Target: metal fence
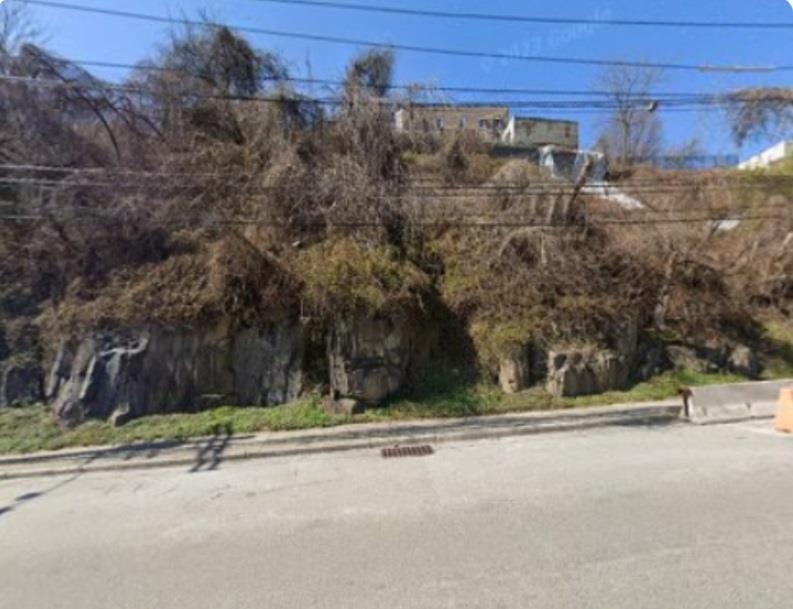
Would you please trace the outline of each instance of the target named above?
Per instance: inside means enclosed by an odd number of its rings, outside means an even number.
[[[739,157],[736,155],[670,155],[664,156],[660,156],[640,157],[632,159],[633,164],[649,165],[661,169],[674,169],[697,170],[731,167],[736,167],[739,163]]]

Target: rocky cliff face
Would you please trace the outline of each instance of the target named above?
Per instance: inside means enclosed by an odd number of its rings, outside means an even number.
[[[631,379],[636,373],[640,363],[639,350],[639,323],[635,317],[625,317],[612,328],[606,344],[595,347],[581,348],[550,348],[547,353],[545,385],[548,392],[558,397],[571,397],[595,394],[625,389]]]
[[[546,387],[549,393],[558,397],[567,397],[589,395],[615,390],[624,389],[628,381],[631,369],[630,362],[623,356],[607,350],[571,350],[569,351],[554,351],[549,354]]]
[[[242,329],[223,323],[211,328],[169,328],[154,326],[96,333],[60,345],[45,381],[31,326],[24,324],[0,337],[0,406],[22,405],[47,399],[59,420],[72,426],[91,418],[110,420],[117,424],[149,414],[196,411],[221,404],[262,406],[283,404],[298,398],[303,386],[305,340],[303,327],[297,322],[287,321]],[[640,380],[674,366],[689,369],[701,364],[704,370],[733,370],[751,377],[759,372],[756,357],[750,348],[721,346],[698,351],[674,345],[639,345],[637,323],[631,319],[615,330],[610,340],[586,348],[531,343],[514,349],[500,360],[497,380],[507,394],[542,385],[552,395],[563,397],[600,393],[625,388],[632,379]],[[426,322],[420,324],[398,314],[338,319],[328,329],[325,355],[332,408],[351,412],[377,404],[404,388],[411,373],[429,364],[429,354],[438,337]]]
[[[402,318],[381,316],[380,317],[338,321],[329,336],[327,350],[332,398],[336,400],[348,400],[366,404],[376,404],[403,387],[410,366],[425,357],[426,347],[415,326]]]
[[[40,401],[42,397],[42,390],[41,373],[37,363],[29,361],[8,361],[0,363],[0,407],[33,404]]]
[[[66,424],[78,424],[90,418],[109,419],[118,424],[149,414],[192,411],[221,404],[266,406],[290,402],[299,396],[303,383],[304,339],[302,327],[295,324],[274,324],[268,327],[233,330],[223,325],[210,330],[187,329],[175,330],[153,327],[125,332],[95,334],[80,341],[61,344],[47,380],[45,393],[57,417]],[[414,325],[401,318],[380,316],[336,322],[328,337],[326,353],[333,399],[373,406],[403,387],[410,367],[425,358],[430,343],[427,332],[420,337]]]
[[[507,394],[513,394],[521,391],[531,386],[532,380],[532,374],[529,354],[526,348],[501,359],[499,366],[499,371],[498,378],[501,389]]]
[[[498,376],[499,384],[505,393],[510,394],[522,391],[532,386],[543,384],[549,393],[558,397],[572,397],[623,389],[636,371],[640,362],[638,321],[634,318],[627,317],[613,326],[607,341],[603,344],[577,348],[540,342],[534,342],[513,349],[511,353],[502,356],[499,362]]]
[[[25,318],[4,323],[0,320],[0,407],[9,406],[20,406],[40,402],[42,398],[42,377],[39,353],[36,346],[37,334],[35,329]]]
[[[110,418],[119,423],[148,414],[195,410],[223,403],[245,405],[276,405],[295,399],[299,394],[302,384],[303,336],[300,326],[290,324],[274,325],[268,327],[233,330],[226,326],[219,326],[211,330],[170,330],[154,327],[124,333],[95,335],[78,342],[63,344],[58,351],[47,382],[46,395],[59,419],[69,424],[77,424],[89,418]]]

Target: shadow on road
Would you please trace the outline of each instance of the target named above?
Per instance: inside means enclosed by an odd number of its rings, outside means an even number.
[[[170,440],[147,443],[132,444],[100,448],[96,448],[60,453],[56,451],[41,455],[25,455],[2,457],[0,464],[5,465],[13,465],[27,463],[43,463],[68,460],[89,462],[106,458],[119,459],[125,461],[154,458],[162,452],[184,446],[185,442],[181,440]]]
[[[213,471],[217,469],[222,461],[223,454],[233,434],[232,426],[228,423],[224,425],[216,425],[213,431],[213,435],[206,443],[199,447],[196,456],[195,462],[189,471],[191,473],[196,473],[202,471]]]
[[[41,490],[25,493],[17,497],[11,506],[0,507],[0,517],[19,509],[22,505],[43,497],[75,481],[81,477],[83,473],[79,472],[55,484]],[[86,465],[95,459],[91,458],[86,461]]]

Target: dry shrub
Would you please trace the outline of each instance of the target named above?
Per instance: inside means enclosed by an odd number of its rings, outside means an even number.
[[[227,320],[238,325],[248,325],[295,314],[299,285],[279,262],[256,248],[237,232],[210,241],[204,242],[210,235],[183,235],[182,251],[171,256],[163,262],[123,269],[113,274],[103,289],[86,291],[79,281],[70,286],[70,292],[63,302],[42,318],[43,325],[54,334],[77,334],[88,329],[144,325],[154,323],[175,326],[197,326]]]
[[[448,184],[480,184],[490,179],[497,170],[503,165],[503,161],[492,157],[490,153],[493,146],[486,143],[474,133],[465,131],[455,135],[452,139],[445,142],[441,152],[441,175]]]
[[[370,315],[397,311],[409,314],[418,312],[422,306],[423,298],[431,288],[431,281],[427,274],[410,262],[401,257],[392,247],[370,245],[348,238],[327,240],[302,252],[294,260],[295,273],[303,280],[304,296],[308,310],[322,318],[329,318],[348,315]]]
[[[665,172],[642,168],[622,184],[623,188],[647,206],[641,211],[620,211],[602,201],[589,207],[597,212],[590,215],[629,223],[604,225],[611,242],[626,256],[632,256],[644,266],[653,270],[658,295],[650,330],[694,344],[717,340],[739,341],[751,339],[755,331],[753,320],[756,305],[785,309],[784,301],[789,298],[791,253],[785,242],[792,242],[793,220],[789,182],[767,176],[722,170],[701,172]]]
[[[647,293],[633,286],[632,280],[646,271],[610,247],[603,232],[586,225],[583,202],[566,195],[546,195],[512,200],[506,212],[517,226],[498,225],[498,217],[504,217],[503,199],[496,193],[478,205],[478,217],[468,217],[469,226],[459,228],[452,225],[434,235],[432,246],[443,261],[444,270],[440,285],[441,296],[453,312],[468,321],[482,361],[489,367],[499,358],[532,341],[547,343],[608,342],[620,320],[646,306]]]
[[[742,342],[756,337],[749,294],[757,292],[748,277],[783,280],[790,260],[783,245],[790,223],[748,219],[751,213],[764,213],[768,200],[757,200],[748,205],[730,172],[661,172],[639,167],[622,188],[645,203],[645,210],[626,210],[611,201],[576,196],[569,185],[562,194],[524,194],[520,187],[548,180],[542,174],[522,173],[519,162],[510,162],[487,185],[510,184],[513,189],[446,204],[444,214],[452,220],[430,240],[445,269],[439,286],[445,303],[468,322],[481,359],[490,369],[498,359],[531,342],[612,345],[623,330],[621,324],[627,319],[637,320],[644,336],[701,344],[712,341]],[[774,231],[777,257],[765,255],[763,263],[752,251],[750,238],[761,237],[765,231]],[[746,218],[733,230],[722,230],[718,223],[701,218]],[[790,286],[778,282],[768,287],[779,298]],[[471,226],[456,227],[454,222],[464,220]],[[747,271],[740,282],[738,268]],[[772,251],[763,245],[760,252]]]

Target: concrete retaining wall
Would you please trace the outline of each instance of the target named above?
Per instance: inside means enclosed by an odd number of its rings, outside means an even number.
[[[774,417],[781,390],[793,386],[793,379],[779,381],[752,382],[724,385],[718,385],[687,389],[684,393],[685,416],[694,424],[720,423]]]

